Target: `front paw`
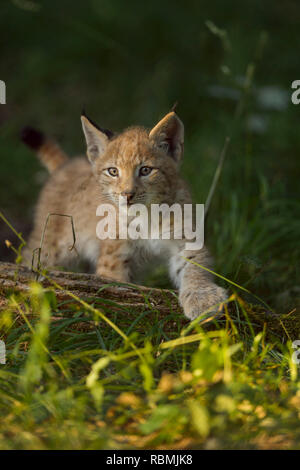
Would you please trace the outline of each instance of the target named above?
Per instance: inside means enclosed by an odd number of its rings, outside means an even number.
[[[203,320],[216,318],[222,314],[222,309],[220,304],[225,301],[228,297],[226,290],[221,287],[215,285],[211,287],[201,288],[197,290],[188,291],[188,290],[181,292],[179,296],[179,300],[184,310],[185,316],[191,320],[203,315]]]

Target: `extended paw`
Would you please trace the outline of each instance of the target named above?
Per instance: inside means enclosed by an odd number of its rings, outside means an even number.
[[[187,290],[180,293],[179,298],[181,304],[184,310],[185,316],[191,320],[203,315],[203,320],[210,318],[215,318],[221,315],[222,311],[220,304],[225,301],[228,297],[226,290],[221,287],[214,285],[215,286],[189,291]]]

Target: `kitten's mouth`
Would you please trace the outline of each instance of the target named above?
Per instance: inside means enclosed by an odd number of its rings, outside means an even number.
[[[131,200],[126,200],[128,201],[119,201],[119,205],[122,207],[128,207],[135,204],[135,201]]]

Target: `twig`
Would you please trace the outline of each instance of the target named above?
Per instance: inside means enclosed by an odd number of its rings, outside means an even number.
[[[210,207],[211,201],[215,191],[217,183],[219,179],[222,169],[226,154],[228,146],[230,142],[230,138],[227,136],[224,143],[220,157],[218,165],[216,169],[212,183],[205,204],[205,209],[204,213],[206,217],[209,208]]]

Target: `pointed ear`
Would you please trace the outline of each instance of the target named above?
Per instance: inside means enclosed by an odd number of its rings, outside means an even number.
[[[113,135],[112,132],[105,129],[100,128],[83,113],[81,117],[82,126],[86,141],[87,145],[87,155],[89,160],[91,164],[94,164],[97,159],[104,153],[108,144],[109,140]]]
[[[170,111],[149,133],[149,138],[155,142],[157,146],[163,150],[177,162],[179,163],[183,155],[184,137],[184,127],[182,121],[178,117],[174,111]]]

